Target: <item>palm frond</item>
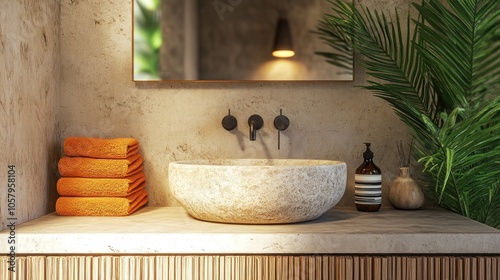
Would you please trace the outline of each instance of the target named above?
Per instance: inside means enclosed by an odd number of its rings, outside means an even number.
[[[445,6],[437,0],[422,0],[421,4],[413,4],[420,16],[415,19],[409,15],[406,21],[401,20],[397,10],[393,16],[337,0],[331,2],[333,14],[324,15],[320,23],[318,32],[322,39],[338,51],[344,49],[346,44],[362,56],[362,63],[371,78],[364,87],[389,103],[403,122],[407,124],[414,136],[416,153],[431,183],[427,189],[430,197],[443,207],[500,229],[500,132],[500,98],[490,98],[498,96],[500,76],[500,2],[496,0],[449,0]],[[320,53],[331,63],[337,57],[324,53]]]
[[[433,80],[433,85],[437,92],[442,106],[450,110],[457,107],[465,108],[476,104],[478,100],[482,100],[489,90],[498,84],[498,79],[491,79],[490,76],[498,76],[500,72],[500,49],[497,41],[494,45],[493,35],[495,28],[498,28],[500,15],[497,1],[481,0],[451,0],[447,2],[452,9],[447,8],[439,1],[426,1],[421,4],[414,4],[416,9],[425,16],[425,22],[416,22],[424,42],[416,46],[424,59]]]
[[[437,142],[425,147],[419,146],[420,162],[424,163],[426,170],[435,180],[435,187],[434,191],[438,196],[438,203],[465,216],[473,218],[484,223],[488,221],[499,223],[500,219],[498,208],[499,203],[495,200],[500,190],[499,180],[500,176],[500,134],[500,99],[497,99],[475,112],[467,112],[462,108],[457,108],[449,114],[442,113],[443,125],[440,129],[434,123],[433,137]],[[467,114],[469,118],[462,118]]]
[[[363,56],[363,66],[367,69],[367,73],[373,77],[387,82],[383,83],[370,79],[368,89],[374,91],[376,95],[389,102],[395,109],[402,120],[413,125],[421,126],[419,115],[423,113],[427,115],[436,116],[436,109],[432,88],[428,84],[422,70],[424,66],[422,61],[410,42],[418,40],[418,34],[412,29],[410,17],[406,22],[406,28],[401,28],[402,24],[398,12],[393,19],[377,12],[373,13],[366,9],[361,12],[354,8],[353,4],[337,1],[332,3],[334,7],[332,9],[337,15],[326,15],[322,18],[320,31],[324,34],[333,34],[326,38],[344,39],[343,43],[351,44],[354,49]],[[327,31],[323,30],[325,26],[335,26]]]
[[[344,69],[348,74],[352,74],[352,68],[354,55],[353,50],[349,43],[350,39],[338,24],[337,19],[326,13],[323,18],[319,21],[317,28],[313,33],[317,34],[332,51],[317,51],[316,54],[324,57],[328,63]],[[337,13],[343,9],[351,9],[347,5],[342,7],[333,7],[332,10]],[[345,19],[338,19],[341,21]]]

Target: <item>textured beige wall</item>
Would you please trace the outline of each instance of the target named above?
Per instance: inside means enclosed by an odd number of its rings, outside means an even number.
[[[61,58],[62,64],[60,138],[76,135],[108,137],[135,137],[140,141],[150,195],[150,206],[170,206],[177,205],[168,188],[168,163],[175,160],[221,158],[308,158],[344,160],[348,165],[348,188],[341,205],[354,205],[353,174],[355,168],[362,162],[363,142],[372,141],[376,161],[385,175],[385,195],[388,181],[396,176],[398,167],[396,143],[401,139],[408,140],[409,132],[387,105],[369,93],[354,87],[364,82],[364,75],[358,66],[356,82],[329,82],[273,83],[265,82],[243,83],[232,82],[228,83],[205,82],[199,83],[132,83],[131,20],[131,3],[120,1],[85,1],[63,0],[61,8]],[[288,130],[283,133],[281,150],[277,150],[277,134],[272,123],[280,108],[289,117],[291,124]],[[251,143],[248,138],[247,118],[254,113],[260,114],[265,120],[264,128],[258,132],[257,141]],[[220,123],[229,108],[238,119],[239,125],[235,133],[224,131]]]
[[[39,1],[23,0],[15,1],[1,0],[0,25],[0,130],[0,213],[1,229],[6,227],[8,217],[17,217],[18,224],[53,211],[56,194],[55,185],[57,174],[57,161],[59,157],[59,133],[57,127],[59,104],[59,82],[60,72],[59,49],[59,0]],[[7,178],[9,165],[15,165],[15,192],[10,194],[15,195],[16,204],[14,216],[9,215],[7,201],[8,197]]]

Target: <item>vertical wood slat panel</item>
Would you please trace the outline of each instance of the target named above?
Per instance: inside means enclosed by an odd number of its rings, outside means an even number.
[[[172,279],[176,280],[195,279],[212,279],[216,280],[229,279],[275,280],[302,279],[314,280],[355,279],[363,280],[374,279],[422,279],[426,280],[441,279],[474,279],[499,280],[500,268],[500,256],[492,256],[463,257],[455,256],[316,256],[265,256],[100,256],[33,256],[16,258],[16,273],[12,274],[8,270],[8,257],[0,256],[0,279],[68,279],[101,280],[116,279],[131,280]]]
[[[45,257],[39,256],[35,256],[33,257],[26,257],[27,268],[26,273],[26,278],[29,279],[42,279],[46,272],[45,271],[46,268],[45,263]]]
[[[27,266],[27,259],[29,258],[23,257],[17,264],[17,269],[20,273],[17,275],[16,280],[23,280],[27,279],[27,276],[29,268]]]
[[[1,260],[2,264],[0,264],[0,279],[9,279],[9,275],[10,273],[8,270],[9,264],[7,263],[8,259],[8,257],[4,256],[2,257],[0,257],[0,262]]]
[[[119,260],[119,270],[120,280],[138,279],[149,280],[155,280],[155,257],[151,256],[122,256]],[[88,279],[86,278],[78,278],[81,279]]]
[[[477,277],[477,258],[473,257],[472,259],[471,257],[471,264],[472,262],[471,271],[471,280],[475,280],[479,279]]]
[[[47,273],[46,276],[47,279],[52,279],[56,280],[63,279],[62,276],[63,275],[67,274],[67,266],[65,265],[66,261],[66,257],[47,257],[46,260]]]
[[[27,275],[30,268],[26,266],[27,258],[28,257],[17,257],[16,260],[15,268],[15,272],[12,272],[8,270],[9,265],[7,263],[8,257],[6,257],[5,262],[1,262],[6,264],[5,268],[6,274],[5,274],[7,278],[1,278],[3,279],[22,280],[27,279]],[[43,277],[43,275],[40,276]]]
[[[463,280],[465,279],[464,272],[464,263],[463,258],[456,258],[456,271],[455,271],[457,276],[457,280]]]

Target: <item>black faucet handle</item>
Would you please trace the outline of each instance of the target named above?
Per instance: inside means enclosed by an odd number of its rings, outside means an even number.
[[[228,131],[234,130],[237,126],[237,120],[235,116],[230,115],[230,110],[228,110],[228,115],[225,116],[222,120],[222,127]]]
[[[280,132],[286,130],[289,126],[290,123],[289,118],[282,114],[282,109],[280,109],[280,114],[274,118],[274,125],[275,127],[278,131],[278,151],[280,148],[281,143],[280,136]]]
[[[274,120],[274,124],[275,128],[279,131],[283,131],[287,129],[290,123],[289,119],[285,115],[279,114],[281,115],[276,116]]]

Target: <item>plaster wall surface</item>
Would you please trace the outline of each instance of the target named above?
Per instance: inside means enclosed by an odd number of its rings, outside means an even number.
[[[56,196],[55,185],[57,177],[57,161],[59,157],[59,137],[58,125],[60,64],[59,53],[59,24],[60,8],[58,0],[37,1],[23,0],[15,1],[1,0],[0,25],[0,155],[0,229],[4,228],[12,222],[19,224],[53,211]],[[8,221],[7,218],[16,218]]]
[[[339,205],[354,206],[354,170],[362,162],[363,142],[371,142],[376,162],[382,170],[384,181],[384,205],[388,205],[387,188],[390,181],[397,176],[399,164],[396,144],[401,140],[409,144],[409,131],[397,117],[388,105],[357,86],[365,84],[366,77],[362,69],[356,64],[355,82],[209,82],[133,83],[132,78],[132,25],[131,3],[120,1],[94,1],[62,0],[61,5],[61,115],[60,120],[61,140],[70,136],[116,137],[134,137],[139,140],[143,157],[151,206],[177,206],[178,204],[170,194],[168,182],[168,164],[173,161],[192,159],[232,158],[304,158],[341,160],[346,162],[348,167],[348,183],[346,192]],[[277,149],[277,132],[273,126],[273,120],[281,108],[292,124],[281,136],[281,150]],[[264,127],[258,131],[256,142],[249,141],[247,118],[253,114],[260,114],[264,120]],[[229,109],[238,120],[238,128],[232,132],[225,131],[220,124]]]

